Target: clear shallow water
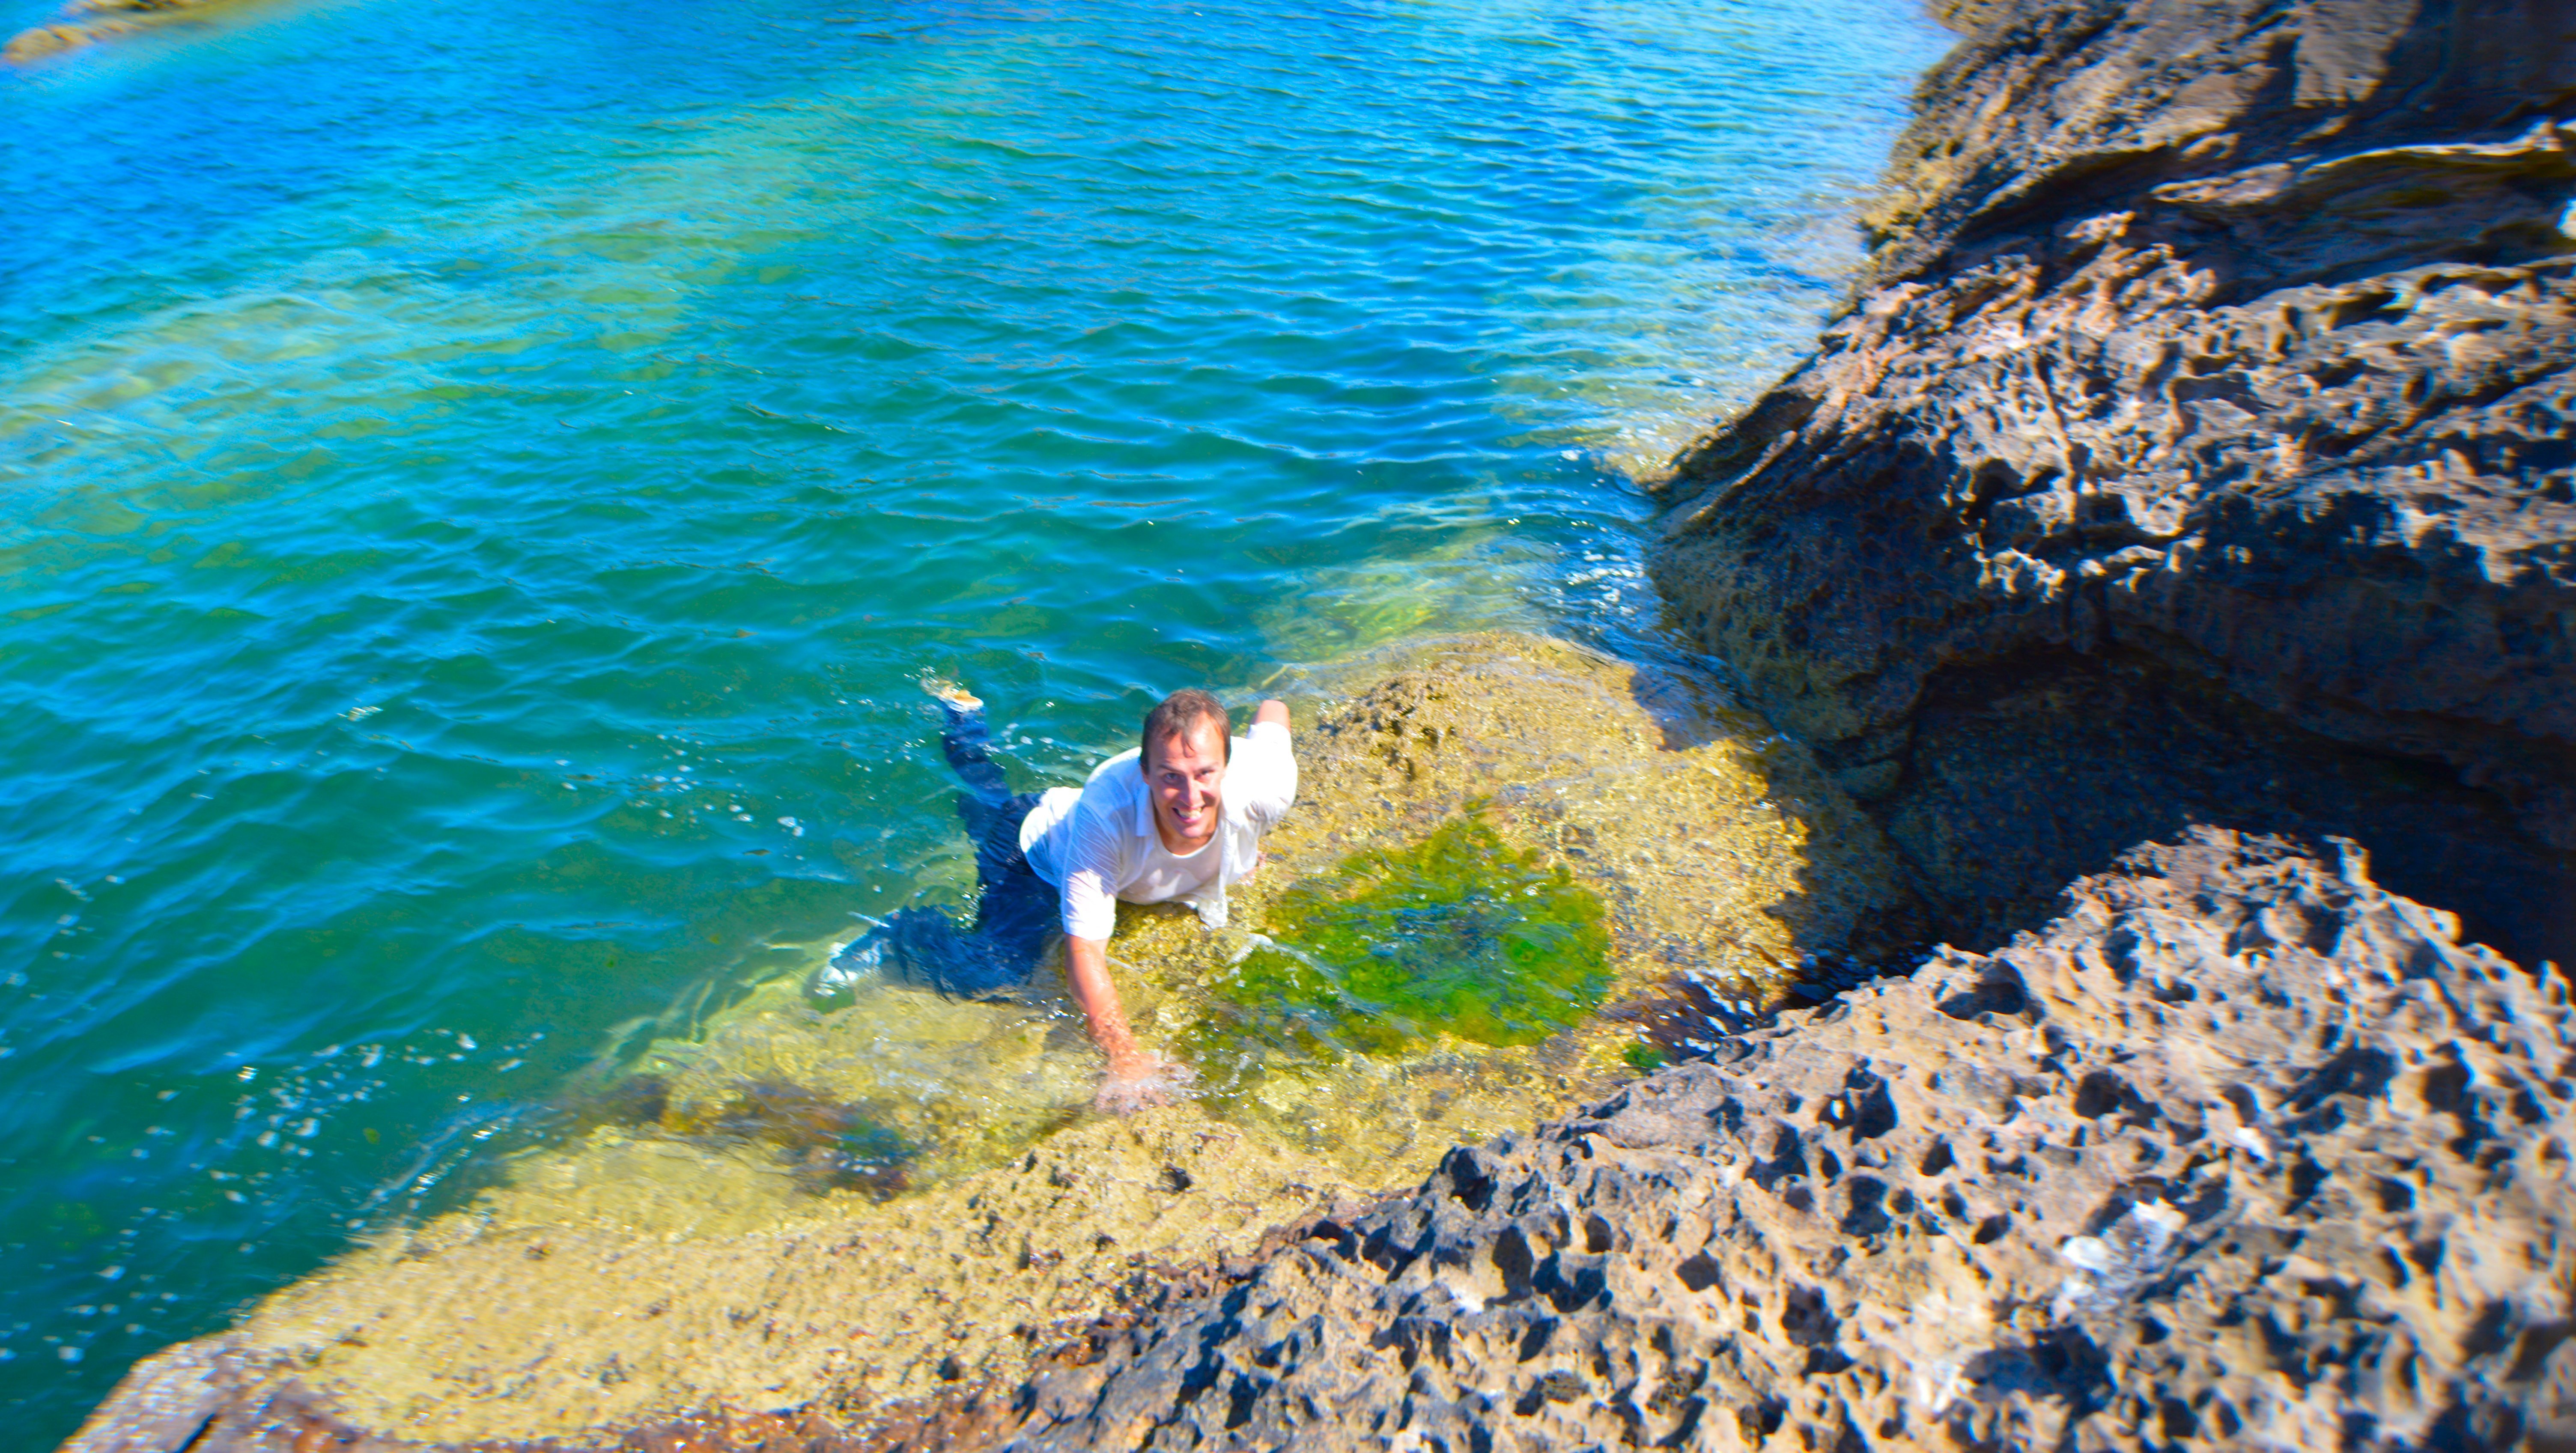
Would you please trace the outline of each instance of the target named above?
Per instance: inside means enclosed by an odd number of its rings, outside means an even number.
[[[1056,5],[709,3],[519,7],[325,0],[271,6],[0,80],[0,523],[0,1259],[0,1398],[32,1447],[59,1436],[137,1354],[210,1328],[375,1220],[456,1191],[458,1166],[530,1132],[563,1082],[860,914],[956,897],[971,878],[912,673],[950,670],[991,699],[1024,784],[1070,779],[1163,689],[1199,681],[1242,696],[1279,670],[1412,632],[1504,623],[1612,635],[1647,624],[1626,477],[1795,356],[1853,253],[1839,216],[1882,158],[1906,88],[1943,42],[1909,3]]]

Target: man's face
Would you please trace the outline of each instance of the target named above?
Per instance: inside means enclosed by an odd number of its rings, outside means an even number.
[[[1189,733],[1161,738],[1146,752],[1143,764],[1148,787],[1152,793],[1157,830],[1167,848],[1185,853],[1209,842],[1215,831],[1219,815],[1221,785],[1226,767],[1226,744],[1222,727],[1203,720]]]

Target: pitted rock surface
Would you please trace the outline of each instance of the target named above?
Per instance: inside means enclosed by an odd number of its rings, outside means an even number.
[[[2561,1448],[2576,1436],[2575,1022],[2566,985],[2459,942],[2447,916],[2376,888],[2356,851],[2329,865],[2280,842],[2210,831],[2076,883],[2048,928],[1987,957],[1942,950],[1909,979],[1885,981],[1643,1081],[1585,1116],[1451,1156],[1418,1194],[1318,1231],[1233,1286],[1181,1302],[1091,1364],[1034,1381],[1019,1447],[1726,1448]]]
[[[1934,885],[1960,899],[2047,893],[2104,860],[2095,844],[2026,869],[1987,866],[1983,843],[1946,855],[1943,834],[1976,836],[1976,806],[1946,797],[1937,776],[1953,745],[1924,721],[1925,704],[1982,667],[2024,685],[2122,661],[2217,690],[2297,733],[2435,764],[2509,805],[2523,865],[2436,863],[2404,884],[2463,878],[2494,886],[2485,903],[2451,903],[2526,957],[2568,957],[2576,922],[2515,907],[2536,892],[2576,901],[2565,850],[2576,845],[2576,245],[2576,164],[2560,122],[2576,123],[2576,11],[2560,3],[2046,1],[2005,6],[1927,81],[1893,167],[1869,286],[1807,364],[1677,460],[1653,572],[1680,615],[1744,676],[1772,719],[1818,746],[1857,794],[1942,815],[1940,831],[1898,835]],[[2405,792],[2388,811],[2323,806],[2239,824],[2353,833],[2382,854],[2425,829]],[[2257,756],[2315,757],[2312,745],[2253,744],[2230,798],[2289,808]]]

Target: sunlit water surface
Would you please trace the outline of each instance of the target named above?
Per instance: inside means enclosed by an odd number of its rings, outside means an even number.
[[[1502,624],[1611,637],[1652,623],[1636,569],[1634,472],[1794,357],[1855,254],[1844,216],[1882,157],[1907,85],[1943,43],[1908,0],[1318,3],[908,2],[287,0],[0,78],[0,761],[0,1422],[44,1447],[141,1352],[209,1329],[376,1221],[451,1199],[581,1069],[642,1043],[862,914],[957,898],[972,879],[913,674],[953,671],[992,700],[1021,784],[1069,780],[1169,687],[1206,682],[1241,698],[1278,671],[1413,633]],[[49,8],[11,0],[10,30]]]

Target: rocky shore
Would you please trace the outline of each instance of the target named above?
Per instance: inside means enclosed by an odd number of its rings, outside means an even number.
[[[720,1411],[577,1447],[1496,1448],[1639,1446],[1838,1448],[2576,1448],[2576,1018],[2567,985],[2460,942],[2453,919],[2373,885],[2357,848],[2323,862],[2284,842],[2204,829],[2178,845],[2145,847],[2065,891],[2056,921],[1993,955],[1942,949],[1918,968],[1742,1036],[1536,1133],[1452,1151],[1418,1193],[1306,1218],[1228,1262],[1163,1278],[1141,1307],[1043,1358],[1026,1383],[908,1406],[894,1422]],[[244,1348],[209,1342],[146,1363],[83,1450],[419,1449],[341,1420],[301,1385],[246,1374]]]
[[[1315,856],[1400,843],[1467,812],[1602,895],[1623,954],[1610,1022],[1651,1051],[1689,1056],[1542,1126],[1457,1146],[1418,1187],[1383,1196],[1317,1162],[1241,1156],[1187,1124],[1084,1130],[944,1193],[970,1209],[1053,1206],[1103,1172],[1056,1241],[945,1246],[948,1308],[901,1315],[972,1355],[915,1355],[873,1392],[836,1383],[833,1286],[884,1288],[868,1268],[780,1281],[779,1264],[849,1242],[849,1230],[733,1228],[722,1245],[458,1224],[363,1252],[219,1337],[147,1361],[71,1447],[88,1453],[311,1448],[1198,1447],[2299,1448],[2576,1449],[2576,710],[2576,157],[2576,9],[2536,0],[2441,6],[2422,0],[2024,0],[1953,7],[1967,39],[1925,82],[1873,226],[1872,269],[1809,363],[1674,462],[1652,564],[1672,609],[1781,735],[1750,755],[1716,691],[1536,641],[1442,647],[1341,698],[1319,732],[1315,800],[1347,803],[1288,847]],[[1610,1041],[1565,1036],[1511,1071],[1575,1092]],[[602,1410],[514,1436],[459,1419],[578,1395]],[[984,1309],[999,1269],[1046,1283],[1005,1336]],[[586,1284],[636,1303],[558,1328],[547,1308]],[[646,1312],[682,1262],[702,1286],[683,1311]],[[1214,1223],[1197,1186],[1280,1224]],[[667,1395],[630,1396],[643,1347]]]
[[[1310,1231],[1257,1269],[1117,1336],[1099,1362],[1047,1371],[1028,1385],[1016,1447],[1785,1448],[2576,1448],[2576,1020],[2565,984],[2458,942],[2449,917],[2378,889],[2354,849],[2323,863],[2279,842],[2207,829],[2074,884],[2048,928],[1990,956],[1943,949],[1917,969],[1745,1036],[1534,1135],[1454,1152],[1419,1193]]]
[[[2472,935],[2525,962],[2576,959],[2576,382],[2576,240],[2576,164],[2558,122],[2576,112],[2576,14],[2561,4],[2093,2],[1978,7],[1985,25],[1926,80],[1876,215],[1871,276],[1809,363],[1675,461],[1653,571],[1672,606],[1778,724],[1812,744],[1882,819],[1957,941],[1990,943],[2039,920],[2059,886],[2126,847],[2204,822],[2361,840],[2391,886],[2462,914]]]

